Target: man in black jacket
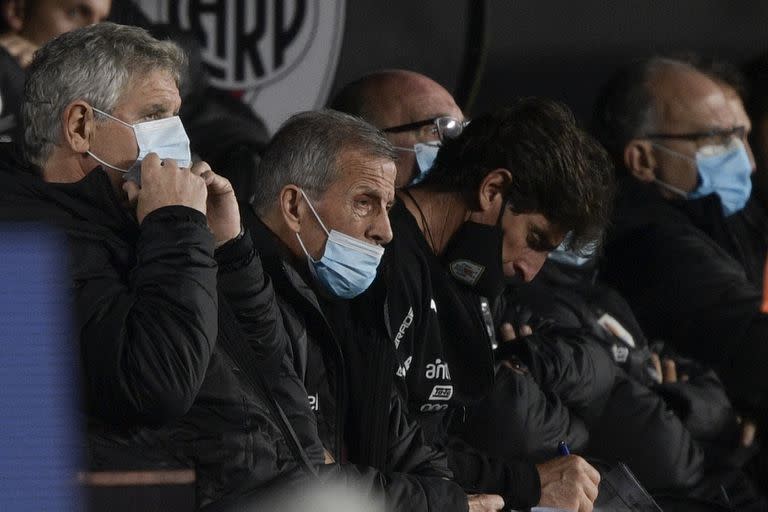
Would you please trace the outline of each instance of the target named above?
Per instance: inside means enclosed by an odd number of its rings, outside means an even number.
[[[305,383],[325,447],[336,460],[372,466],[387,473],[406,473],[411,480],[389,483],[407,503],[401,507],[419,508],[418,503],[425,498],[431,510],[465,509],[467,500],[459,487],[441,479],[452,478],[443,454],[425,445],[420,429],[406,420],[398,395],[393,388],[394,352],[388,339],[376,336],[374,329],[366,327],[372,315],[350,309],[348,300],[362,293],[374,280],[383,248],[393,237],[387,215],[394,199],[395,154],[389,143],[374,127],[357,118],[330,110],[297,114],[280,128],[265,152],[260,168],[260,185],[246,218],[273,282],[291,339],[296,370]],[[469,496],[469,510],[498,510],[503,505],[499,496]]]
[[[385,492],[386,478],[372,469],[324,464],[323,449],[302,383],[294,371],[287,337],[269,278],[265,275],[249,235],[242,230],[239,211],[231,185],[202,162],[191,165],[187,135],[176,114],[180,105],[178,82],[185,58],[175,44],[154,40],[142,29],[101,23],[65,34],[41,47],[33,61],[25,93],[26,155],[40,173],[23,172],[13,161],[3,158],[2,188],[3,219],[52,221],[66,230],[70,240],[74,307],[89,424],[90,460],[92,468],[140,468],[179,465],[196,468],[198,505],[227,510],[233,506],[257,506],[263,496],[315,479],[333,479],[373,497]]]
[[[623,171],[613,229],[609,231],[604,260],[604,278],[615,286],[629,302],[647,336],[666,340],[678,350],[715,367],[735,405],[752,417],[764,416],[768,403],[768,381],[761,377],[768,362],[768,316],[760,312],[762,291],[747,279],[743,266],[724,249],[730,235],[725,219],[742,208],[750,194],[750,175],[753,169],[744,126],[740,125],[723,89],[711,79],[684,62],[656,58],[638,62],[617,74],[603,90],[595,109],[595,125],[599,135]]]
[[[479,176],[470,183],[428,186],[434,170],[423,145],[442,147],[440,155],[461,131],[464,124],[460,111],[446,91],[426,77],[405,71],[375,73],[345,89],[332,104],[363,113],[383,130],[406,158],[398,161],[398,173],[403,175],[402,183],[424,180],[401,196],[405,206],[395,205],[391,217],[396,237],[384,259],[388,262],[378,297],[375,291],[368,296],[380,311],[382,301],[386,304],[388,330],[400,356],[399,381],[404,384],[410,411],[417,416],[431,441],[447,449],[451,468],[459,481],[477,488],[497,491],[517,506],[540,503],[573,508],[591,507],[590,468],[580,474],[584,478],[571,496],[559,488],[555,493],[550,478],[562,468],[549,472],[553,466],[569,459],[557,460],[534,467],[494,452],[492,458],[462,442],[448,424],[462,424],[471,405],[486,394],[494,384],[494,364],[488,337],[489,309],[478,303],[479,295],[493,296],[496,291],[490,289],[503,282],[504,276],[494,258],[500,257],[501,241],[495,238],[498,226],[505,218],[506,209],[495,205],[496,218],[480,222],[468,222],[479,237],[467,242],[490,257],[490,264],[475,265],[466,258],[458,256],[453,266],[458,280],[486,282],[483,293],[467,289],[450,278],[440,258],[453,233],[462,233],[460,214],[467,220],[482,216],[469,192],[478,186]],[[536,251],[523,249],[529,241],[541,251],[557,236],[559,227],[526,224],[534,233],[526,233],[524,228],[504,237],[505,243],[518,244],[507,251],[509,272],[532,278],[543,260]],[[445,200],[429,223],[429,212],[414,205],[421,204],[421,190],[430,198],[434,192]],[[491,148],[501,148],[504,142],[491,136],[490,129],[486,147],[474,153],[478,161],[463,162],[469,168],[479,167],[482,152]],[[458,182],[460,174],[472,172],[451,167]],[[528,213],[530,205],[521,203],[514,206]],[[501,373],[514,373],[520,369],[504,368]],[[548,457],[557,454],[555,442]],[[572,221],[563,223],[566,230]]]

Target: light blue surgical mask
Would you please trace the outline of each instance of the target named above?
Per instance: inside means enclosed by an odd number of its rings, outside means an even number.
[[[750,176],[752,172],[752,167],[744,143],[735,137],[728,145],[711,145],[700,148],[696,153],[695,158],[679,153],[659,144],[654,144],[655,147],[675,156],[694,162],[697,168],[699,184],[693,191],[687,192],[659,180],[655,180],[659,185],[687,199],[695,199],[714,193],[718,195],[721,201],[724,215],[729,216],[743,209],[750,195],[752,186]]]
[[[304,245],[298,232],[296,235],[299,243],[307,258],[310,272],[317,281],[330,293],[339,298],[348,299],[354,298],[366,290],[371,284],[376,276],[377,269],[384,252],[383,247],[365,242],[335,230],[328,231],[305,193],[300,190],[315,217],[328,236],[322,257],[318,260],[313,259]]]
[[[570,233],[557,248],[549,253],[548,258],[562,264],[573,267],[581,267],[592,261],[598,246],[598,241],[593,241],[588,243],[578,251],[571,250],[568,246]]]
[[[394,147],[399,150],[404,151],[414,152],[419,171],[409,183],[408,185],[413,185],[417,184],[423,180],[431,170],[441,146],[440,141],[425,143],[416,143],[413,148],[401,147]]]
[[[106,162],[90,151],[85,151],[98,162],[105,166],[126,174],[126,178],[139,182],[141,161],[150,153],[154,152],[162,159],[174,159],[179,167],[186,168],[191,166],[190,142],[179,116],[174,116],[156,120],[138,123],[132,125],[98,109],[92,108],[97,112],[132,129],[134,132],[139,151],[136,161],[129,169],[120,168]]]

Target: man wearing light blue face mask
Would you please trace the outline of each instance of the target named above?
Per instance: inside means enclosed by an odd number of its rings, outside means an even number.
[[[372,311],[355,310],[349,300],[365,291],[375,279],[385,245],[393,239],[388,214],[394,200],[395,166],[396,151],[376,128],[355,117],[329,110],[296,114],[280,128],[263,154],[258,187],[251,208],[244,209],[244,218],[274,286],[291,341],[293,359],[298,376],[303,380],[328,460],[366,465],[387,473],[386,493],[397,499],[389,504],[399,510],[469,510],[476,512],[501,508],[500,497],[466,495],[451,479],[444,454],[422,443],[420,429],[406,419],[393,383],[394,352],[388,339],[372,334]],[[406,479],[392,473],[406,473]]]
[[[735,406],[750,418],[765,418],[768,407],[768,382],[761,375],[768,363],[765,341],[768,337],[768,315],[760,313],[762,291],[748,279],[727,219],[743,207],[750,194],[750,176],[755,164],[746,136],[748,128],[719,84],[686,62],[654,57],[634,64],[615,75],[598,98],[594,122],[600,138],[623,169],[613,228],[608,232],[602,276],[627,298],[648,338],[663,339],[680,352],[696,358],[717,369]]]
[[[444,140],[458,137],[467,123],[461,111],[450,93],[438,83],[421,74],[404,70],[386,70],[367,75],[345,86],[331,103],[332,108],[361,117],[383,131],[398,152],[396,189],[421,182],[431,169],[439,149]]]

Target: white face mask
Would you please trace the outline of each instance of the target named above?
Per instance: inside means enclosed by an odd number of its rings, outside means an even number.
[[[131,125],[103,111],[93,108],[93,110],[113,120],[131,128],[134,132],[139,151],[136,161],[129,169],[120,168],[110,164],[98,157],[90,151],[85,151],[98,162],[107,167],[128,174],[125,179],[133,179],[138,182],[141,161],[150,153],[154,152],[162,159],[174,159],[179,167],[186,168],[191,166],[190,142],[179,116],[174,116],[157,120],[138,123]]]

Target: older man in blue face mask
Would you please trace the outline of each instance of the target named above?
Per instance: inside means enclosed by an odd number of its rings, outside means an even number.
[[[274,286],[291,339],[295,369],[304,382],[328,459],[367,465],[385,472],[407,473],[407,477],[387,484],[392,496],[400,496],[394,506],[405,510],[420,509],[425,502],[431,510],[463,510],[480,511],[501,509],[501,497],[485,495],[466,496],[457,485],[445,479],[452,477],[443,454],[423,444],[421,430],[405,419],[402,405],[393,385],[394,351],[389,340],[373,334],[373,311],[355,310],[349,300],[365,291],[375,279],[385,245],[393,239],[388,214],[395,198],[395,149],[377,129],[357,118],[331,110],[296,114],[281,127],[264,153],[260,169],[259,185],[251,207],[244,210],[244,216]],[[365,386],[350,386],[365,381]]]
[[[685,62],[656,58],[637,63],[617,74],[601,93],[595,113],[595,125],[604,144],[609,148],[623,172],[613,229],[609,232],[605,252],[603,276],[627,298],[648,337],[664,339],[681,352],[695,357],[718,368],[734,404],[756,416],[764,416],[768,403],[768,381],[761,376],[768,362],[768,317],[760,312],[761,290],[747,280],[742,263],[729,254],[734,244],[726,224],[726,218],[743,208],[749,195],[753,160],[742,124],[720,85]]]

